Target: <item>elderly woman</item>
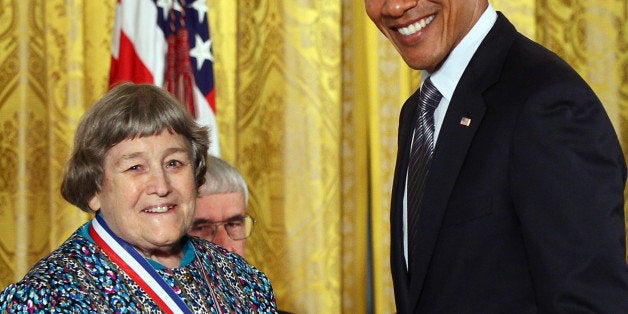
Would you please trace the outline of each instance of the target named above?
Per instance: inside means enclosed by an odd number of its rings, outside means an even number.
[[[193,221],[197,190],[203,184],[208,143],[207,130],[198,126],[178,102],[162,89],[151,85],[128,83],[112,89],[87,112],[77,129],[73,151],[61,189],[64,198],[84,211],[95,213],[95,218],[81,227],[61,246],[37,263],[21,281],[10,285],[0,294],[0,312],[87,312],[174,313],[219,313],[276,312],[276,304],[270,282],[265,275],[238,256],[208,241],[186,236]]]

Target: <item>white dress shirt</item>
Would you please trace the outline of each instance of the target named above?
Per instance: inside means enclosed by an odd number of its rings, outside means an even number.
[[[427,77],[431,77],[431,81],[442,95],[442,98],[434,113],[434,145],[436,145],[439,133],[450,101],[461,77],[473,55],[494,24],[498,16],[490,3],[487,8],[478,21],[461,41],[453,50],[438,70],[431,74],[426,71],[422,71],[421,80],[421,85]],[[403,213],[404,255],[406,259],[406,265],[408,265],[408,230],[407,221],[408,217],[407,206],[407,174],[406,176],[406,186],[404,194],[403,209]]]

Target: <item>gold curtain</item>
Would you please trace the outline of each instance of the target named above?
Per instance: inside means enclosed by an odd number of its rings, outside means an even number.
[[[391,46],[366,17],[363,0],[324,1],[266,0],[207,0],[215,60],[218,118],[222,157],[236,165],[244,173],[251,190],[250,209],[259,223],[247,248],[248,260],[270,276],[281,309],[299,313],[390,313],[395,312],[388,257],[389,243],[389,207],[399,107],[418,84],[418,73],[408,69]],[[56,247],[89,217],[64,202],[59,193],[60,177],[71,147],[74,128],[85,109],[106,91],[115,1],[63,0],[0,0],[0,111],[0,289],[21,278],[35,262]],[[626,4],[624,0],[585,1],[493,0],[493,7],[506,13],[519,30],[560,54],[590,83],[605,105],[624,146],[628,148],[628,68]]]
[[[100,1],[83,1],[5,0],[0,2],[0,99],[0,284],[3,289],[8,284],[21,278],[34,263],[59,245],[87,216],[64,201],[61,197],[59,191],[64,162],[68,157],[76,124],[86,107],[106,90],[109,64],[111,28],[113,24],[112,3],[107,4]]]

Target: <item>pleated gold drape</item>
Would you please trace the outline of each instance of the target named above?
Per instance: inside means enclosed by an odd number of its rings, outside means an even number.
[[[16,0],[0,2],[0,93],[0,285],[3,289],[8,283],[20,279],[36,261],[56,247],[81,223],[88,219],[80,210],[73,208],[61,198],[59,189],[64,163],[68,157],[76,124],[85,109],[106,90],[110,53],[109,45],[113,14],[110,4],[104,4],[100,1],[71,1]]]
[[[389,207],[399,107],[418,84],[418,73],[409,71],[391,46],[366,17],[363,0],[323,1],[265,0],[207,0],[215,58],[218,117],[222,156],[243,171],[251,190],[250,208],[259,223],[247,246],[248,261],[267,273],[272,281],[280,308],[297,313],[391,313],[395,311],[388,259],[389,241]],[[73,131],[84,110],[106,90],[115,1],[0,0],[0,165],[0,289],[20,278],[40,258],[46,255],[89,217],[63,201],[59,193],[60,178],[72,144]],[[562,55],[591,84],[604,103],[624,145],[628,148],[628,58],[626,4],[624,0],[585,1],[493,0],[494,8],[504,11],[521,31]]]

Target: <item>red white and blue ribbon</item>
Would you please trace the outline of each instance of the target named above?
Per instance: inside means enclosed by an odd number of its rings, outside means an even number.
[[[192,313],[183,301],[164,280],[148,262],[145,258],[140,255],[131,245],[115,235],[107,225],[101,215],[97,215],[92,221],[89,233],[96,243],[114,263],[115,263],[131,278],[158,304],[161,309],[167,313]]]

